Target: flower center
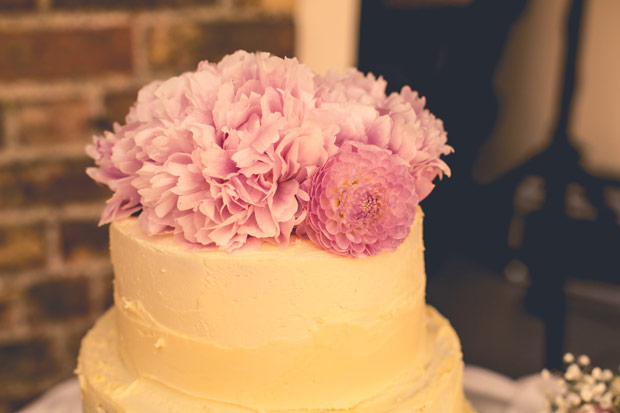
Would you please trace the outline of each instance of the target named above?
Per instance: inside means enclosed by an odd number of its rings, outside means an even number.
[[[359,220],[376,219],[380,215],[381,207],[381,201],[380,197],[375,196],[370,193],[365,193],[359,201],[359,206],[355,212],[352,216],[355,220]]]
[[[362,205],[361,203],[362,211],[363,211],[365,215],[372,214],[378,214],[380,207],[380,203],[378,199],[370,194],[366,194],[365,199],[362,200]]]

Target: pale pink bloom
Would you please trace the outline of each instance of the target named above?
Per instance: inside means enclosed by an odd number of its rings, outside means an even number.
[[[294,226],[303,220],[305,214],[298,201],[307,197],[301,186],[337,149],[335,142],[336,127],[305,115],[314,108],[315,89],[313,72],[293,59],[282,59],[263,53],[238,52],[226,57],[216,65],[202,62],[197,71],[149,84],[142,89],[123,126],[116,126],[114,133],[107,132],[87,149],[99,167],[89,169],[89,174],[115,191],[104,212],[102,224],[126,216],[141,209],[139,223],[148,235],[172,233],[181,241],[228,250],[238,249],[252,239],[260,239],[286,246]]]

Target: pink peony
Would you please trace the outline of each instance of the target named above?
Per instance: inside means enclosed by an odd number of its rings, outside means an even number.
[[[309,201],[307,205],[307,215],[303,229],[314,243],[337,254],[358,257],[375,255],[385,251],[394,251],[408,235],[414,220],[418,198],[415,191],[414,179],[409,172],[409,166],[403,159],[387,150],[371,145],[356,143],[345,143],[312,178],[309,184]]]
[[[142,89],[123,126],[115,126],[115,133],[107,133],[87,149],[99,167],[88,170],[91,177],[117,191],[108,202],[101,223],[124,217],[141,208],[140,225],[150,235],[173,232],[179,240],[207,247],[215,247],[231,251],[243,246],[251,239],[265,240],[286,246],[294,226],[303,220],[305,214],[298,201],[307,197],[301,186],[337,149],[335,142],[336,127],[307,118],[306,113],[314,107],[314,74],[294,59],[281,59],[265,53],[252,54],[241,51],[225,57],[219,64],[200,63],[198,70],[161,82],[155,82]]]
[[[124,218],[141,209],[140,198],[135,187],[131,183],[134,175],[126,170],[132,168],[118,161],[119,150],[124,142],[123,137],[129,127],[122,128],[115,124],[115,133],[105,132],[103,136],[96,136],[93,144],[86,148],[87,154],[92,157],[99,168],[87,168],[87,174],[96,181],[106,184],[115,193],[108,201],[101,219],[100,224],[110,222],[115,219]]]
[[[450,169],[439,156],[450,154],[453,150],[447,143],[447,137],[442,121],[425,109],[425,99],[420,97],[406,85],[399,93],[385,94],[386,83],[381,77],[377,79],[371,74],[364,76],[358,71],[352,69],[342,76],[331,71],[323,77],[317,77],[317,108],[323,117],[328,119],[339,127],[336,143],[338,147],[347,141],[357,141],[388,149],[399,156],[407,162],[416,182],[416,191],[421,202],[434,188],[433,179],[450,174]]]

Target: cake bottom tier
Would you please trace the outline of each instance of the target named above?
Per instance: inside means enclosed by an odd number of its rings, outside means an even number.
[[[84,413],[119,413],[123,412],[180,413],[206,412],[227,413],[257,413],[258,411],[249,407],[226,404],[194,397],[125,368],[119,353],[115,312],[112,308],[101,318],[83,340],[78,363],[78,372],[82,394]],[[469,413],[473,411],[463,396],[463,365],[458,337],[447,320],[429,305],[427,311],[428,345],[430,357],[422,371],[413,372],[403,377],[395,378],[394,383],[387,383],[384,392],[363,401],[350,410],[320,410],[320,412],[393,413]],[[295,410],[295,413],[311,413],[306,410]]]

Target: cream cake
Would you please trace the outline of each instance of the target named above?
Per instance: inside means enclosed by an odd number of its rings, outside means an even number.
[[[422,236],[422,216],[419,212],[408,239],[394,251],[360,259],[336,256],[301,238],[294,238],[286,251],[268,244],[257,250],[234,254],[216,251],[196,252],[183,249],[169,236],[146,237],[133,218],[115,222],[111,225],[111,251],[115,274],[115,304],[85,338],[79,360],[79,373],[85,412],[280,412],[297,411],[320,412],[464,412],[466,408],[462,387],[463,366],[458,338],[446,320],[424,302],[425,279]]]
[[[425,100],[408,87],[386,96],[384,79],[351,70],[345,74],[317,75],[294,59],[282,59],[268,54],[239,51],[217,63],[201,62],[196,71],[144,86],[124,123],[96,138],[86,150],[98,166],[86,170],[91,177],[114,191],[106,206],[100,224],[110,223],[110,246],[114,275],[114,304],[83,340],[77,368],[85,413],[164,412],[394,412],[459,413],[471,411],[462,391],[463,365],[459,339],[446,319],[425,303],[425,275],[421,201],[433,190],[435,178],[451,173],[441,156],[451,153],[443,123],[425,108]]]

